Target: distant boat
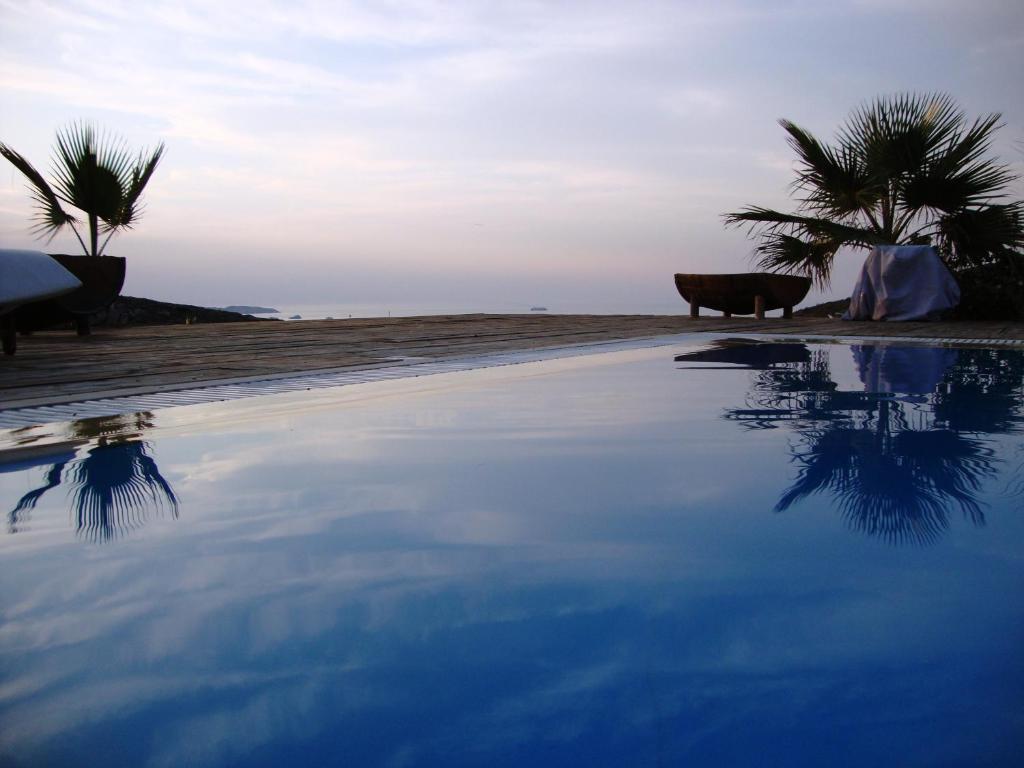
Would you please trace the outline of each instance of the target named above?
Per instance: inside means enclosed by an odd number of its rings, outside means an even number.
[[[532,312],[541,312],[548,311],[547,307],[539,306],[534,306],[530,308],[531,313]]]

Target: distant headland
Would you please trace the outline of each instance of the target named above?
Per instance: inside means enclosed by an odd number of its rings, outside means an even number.
[[[273,314],[280,313],[278,309],[266,307],[246,305],[231,305],[221,308],[225,311],[251,315],[264,314]]]
[[[119,327],[149,325],[176,325],[230,322],[278,322],[277,318],[254,317],[253,314],[193,305],[164,302],[121,295],[106,309],[98,312],[90,317],[91,324],[96,327]]]

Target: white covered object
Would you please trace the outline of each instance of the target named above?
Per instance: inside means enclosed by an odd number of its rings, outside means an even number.
[[[927,395],[934,393],[947,371],[958,359],[958,350],[942,347],[879,345],[850,345],[854,361],[865,392],[876,394],[895,394],[901,400],[904,396]]]
[[[842,318],[848,320],[877,320],[900,321],[936,319],[945,311],[954,308],[960,301],[959,285],[932,246],[901,246],[887,245],[875,247],[865,261],[852,294],[849,308]]]
[[[0,316],[25,303],[57,296],[71,291],[81,286],[80,280],[49,255],[36,251],[0,249]]]

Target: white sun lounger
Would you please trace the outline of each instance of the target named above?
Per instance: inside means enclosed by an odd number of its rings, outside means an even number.
[[[0,317],[4,354],[15,354],[16,340],[13,317],[9,314],[20,305],[65,294],[81,286],[79,279],[48,255],[38,251],[0,249]]]

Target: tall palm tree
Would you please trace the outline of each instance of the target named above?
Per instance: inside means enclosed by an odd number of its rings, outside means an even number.
[[[28,178],[37,211],[34,233],[52,239],[64,226],[70,226],[86,255],[100,256],[113,234],[118,230],[131,228],[141,215],[140,197],[163,155],[164,143],[160,144],[151,152],[142,151],[133,159],[123,141],[108,134],[102,135],[90,124],[74,123],[57,132],[52,187],[24,156],[0,141],[0,153]],[[77,226],[79,219],[65,209],[62,203],[82,211],[87,222],[89,242],[87,247]],[[101,245],[99,240],[101,234],[107,234]]]
[[[1004,262],[1011,270],[1019,267],[1019,250],[1024,244],[1024,205],[1007,199],[1009,187],[1018,178],[1008,167],[988,157],[993,137],[1000,125],[1000,114],[991,114],[971,122],[951,98],[943,94],[907,95],[880,98],[855,110],[838,132],[834,144],[825,144],[789,120],[779,121],[798,157],[797,176],[793,186],[798,205],[796,212],[786,213],[754,205],[724,216],[727,226],[745,226],[760,240],[755,249],[757,266],[772,271],[807,275],[826,287],[836,253],[842,247],[867,248],[884,244],[933,244],[954,270]]]

